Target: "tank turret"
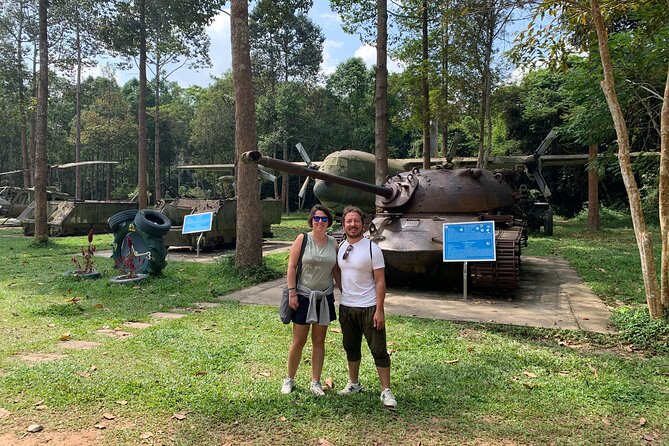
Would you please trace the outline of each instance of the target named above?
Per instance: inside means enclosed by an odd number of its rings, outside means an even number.
[[[472,221],[495,220],[496,230],[497,262],[469,262],[469,276],[473,287],[517,288],[518,284],[521,242],[525,239],[525,222],[514,215],[514,206],[520,195],[515,192],[509,180],[514,171],[493,171],[472,168],[462,169],[415,169],[389,177],[384,185],[379,186],[264,156],[258,150],[242,154],[243,162],[255,162],[269,168],[301,176],[308,176],[327,182],[339,184],[376,195],[376,206],[383,211],[377,213],[366,235],[382,248],[386,262],[387,280],[441,288],[456,286],[461,283],[462,265],[458,263],[444,263],[442,259],[443,245],[442,235],[444,223],[456,223]]]

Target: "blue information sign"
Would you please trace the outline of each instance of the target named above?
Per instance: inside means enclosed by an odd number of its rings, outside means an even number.
[[[445,223],[443,226],[443,262],[490,261],[496,261],[495,238],[495,232],[494,221],[479,221],[477,222],[451,223]]]
[[[213,212],[206,212],[204,213],[194,214],[190,214],[185,216],[182,228],[182,234],[186,234],[203,232],[210,231],[212,227]]]

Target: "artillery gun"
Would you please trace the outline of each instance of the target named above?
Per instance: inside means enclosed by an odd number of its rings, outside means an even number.
[[[417,168],[389,177],[383,187],[301,166],[264,156],[258,150],[242,154],[242,162],[254,162],[269,168],[339,184],[376,195],[376,206],[383,210],[376,215],[365,234],[384,251],[387,281],[425,287],[444,288],[458,285],[462,276],[462,263],[443,263],[443,224],[472,221],[495,221],[496,262],[468,262],[469,278],[474,288],[517,289],[519,281],[521,247],[526,241],[526,225],[516,205],[524,194],[514,191],[511,182],[517,171],[509,169],[494,171],[473,168],[421,170]]]

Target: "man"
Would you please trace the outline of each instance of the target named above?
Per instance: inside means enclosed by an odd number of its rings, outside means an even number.
[[[338,394],[347,395],[362,392],[362,387],[359,381],[359,372],[361,357],[361,342],[364,335],[374,359],[381,385],[381,400],[384,406],[393,409],[398,405],[390,387],[390,357],[387,351],[384,306],[386,288],[383,253],[379,247],[363,236],[363,212],[354,206],[347,206],[343,212],[343,223],[346,239],[339,247],[337,260],[340,277],[336,277],[342,293],[339,317],[342,331],[344,348],[347,354],[349,377],[347,384]]]

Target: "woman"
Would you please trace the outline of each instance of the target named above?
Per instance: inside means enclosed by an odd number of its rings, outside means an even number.
[[[295,377],[310,328],[312,343],[312,378],[310,389],[315,396],[322,396],[324,393],[320,382],[324,359],[324,345],[328,324],[336,318],[333,290],[333,272],[336,262],[336,242],[334,238],[326,234],[327,228],[333,224],[332,215],[326,206],[318,204],[311,209],[308,222],[313,231],[298,235],[292,245],[287,270],[287,284],[289,292],[289,305],[292,310],[293,334],[288,356],[287,375],[280,390],[284,395],[293,391]],[[300,253],[304,237],[307,237],[302,258],[302,266],[299,278],[297,272]]]

